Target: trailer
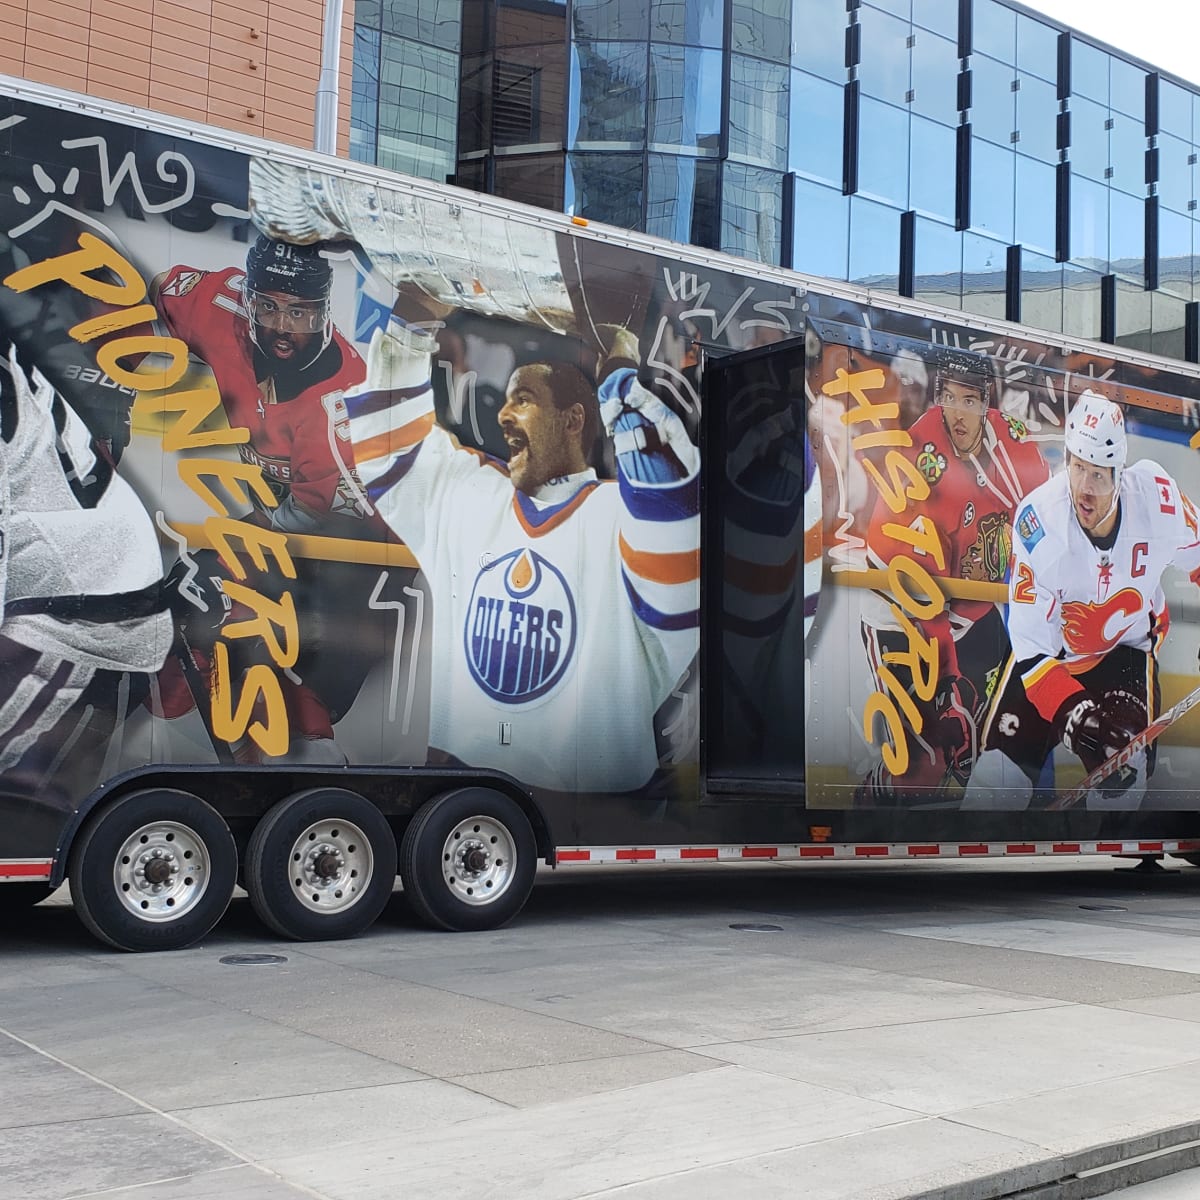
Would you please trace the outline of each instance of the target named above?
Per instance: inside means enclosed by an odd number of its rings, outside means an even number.
[[[1200,436],[1200,368],[817,279],[7,78],[0,116],[0,901],[7,911],[37,902],[67,880],[78,916],[105,943],[129,951],[185,947],[215,927],[239,883],[272,933],[297,940],[351,937],[371,926],[400,880],[414,911],[434,928],[476,931],[512,920],[529,896],[537,865],[1099,854],[1199,858],[1200,530],[1192,501]]]

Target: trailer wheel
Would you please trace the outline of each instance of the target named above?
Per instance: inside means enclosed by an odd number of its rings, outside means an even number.
[[[469,787],[437,796],[420,809],[407,828],[401,843],[400,872],[405,891],[417,916],[435,928],[462,931],[491,929],[504,925],[522,909],[532,888],[536,867],[536,842],[528,819],[515,801],[489,788]]]
[[[37,881],[22,881],[20,882],[0,884],[0,915],[15,915],[26,911],[49,897],[55,889],[47,882]]]
[[[277,803],[262,819],[251,836],[245,862],[245,886],[255,912],[268,927],[282,937],[302,941],[342,939],[359,935],[377,919],[392,893],[397,873],[395,837],[378,807],[356,793],[334,787],[302,791]]]
[[[153,789],[125,795],[91,819],[76,843],[70,859],[69,878],[73,903],[84,925],[103,942],[126,951],[171,950],[186,947],[207,934],[222,917],[232,896],[237,867],[237,849],[226,822],[211,806],[195,795],[171,789]]]

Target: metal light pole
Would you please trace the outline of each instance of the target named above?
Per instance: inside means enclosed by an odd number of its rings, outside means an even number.
[[[336,155],[339,87],[339,62],[343,0],[325,0],[320,74],[316,94],[314,128],[314,148],[317,152]]]

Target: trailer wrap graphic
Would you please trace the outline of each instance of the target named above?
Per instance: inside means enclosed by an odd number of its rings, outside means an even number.
[[[632,824],[673,844],[712,800],[701,783],[701,709],[706,708],[706,777],[793,824],[800,841],[823,811],[1074,812],[1195,807],[1185,788],[1194,771],[1197,616],[1195,382],[1029,341],[1003,343],[969,324],[821,296],[776,273],[631,248],[528,211],[509,216],[430,189],[390,186],[11,99],[3,107],[0,194],[0,546],[0,854],[52,853],[66,816],[108,779],[155,764],[320,767],[452,764],[507,771],[547,801],[565,842],[628,841]],[[701,682],[701,526],[705,539],[705,695]]]

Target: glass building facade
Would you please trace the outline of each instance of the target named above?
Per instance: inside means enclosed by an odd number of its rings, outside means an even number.
[[[362,160],[592,219],[1033,326],[1197,361],[1200,231],[1196,202],[1200,93],[1023,7],[995,0],[420,0],[356,0],[352,154]]]

